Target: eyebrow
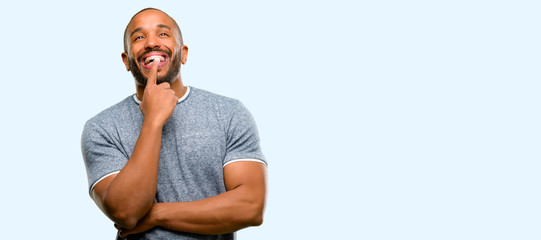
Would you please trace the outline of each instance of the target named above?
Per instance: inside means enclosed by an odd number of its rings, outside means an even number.
[[[169,30],[171,30],[171,27],[167,26],[169,25],[162,24],[158,24],[157,27],[160,28],[165,28]],[[142,30],[142,29],[143,28],[139,27],[137,28],[131,32],[130,36],[132,36],[136,33]]]
[[[171,30],[171,27],[167,26],[169,25],[162,24],[158,24],[158,27],[161,28],[168,28],[166,29]]]

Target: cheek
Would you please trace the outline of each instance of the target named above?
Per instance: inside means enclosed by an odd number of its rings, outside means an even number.
[[[145,48],[140,46],[142,44],[138,43],[135,43],[131,45],[128,52],[131,58],[133,58],[137,60],[137,57],[144,52]]]

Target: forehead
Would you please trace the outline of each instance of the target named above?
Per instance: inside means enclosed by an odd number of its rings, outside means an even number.
[[[147,10],[140,13],[133,17],[129,24],[128,31],[130,33],[136,29],[147,29],[154,28],[160,25],[167,25],[170,29],[174,29],[174,25],[173,21],[169,16],[162,12],[157,10]]]

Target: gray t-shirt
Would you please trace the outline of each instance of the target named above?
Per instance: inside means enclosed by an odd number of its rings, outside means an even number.
[[[239,101],[192,87],[189,87],[185,96],[177,105],[172,115],[163,128],[158,180],[155,202],[181,202],[198,200],[214,196],[224,192],[223,167],[228,163],[236,160],[247,161],[260,161],[267,164],[260,148],[258,133],[254,120],[248,111]],[[99,181],[109,175],[120,171],[130,158],[139,135],[143,120],[143,116],[138,106],[139,102],[134,96],[130,96],[87,121],[82,134],[82,152],[87,171],[90,190]],[[164,228],[158,227],[144,234],[133,235],[128,239],[234,239],[234,234],[208,236],[170,231]]]

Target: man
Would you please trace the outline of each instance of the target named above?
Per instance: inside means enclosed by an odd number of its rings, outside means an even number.
[[[124,39],[124,51],[121,56],[127,70],[132,72],[136,85],[136,93],[90,119],[85,125],[82,137],[82,150],[87,170],[91,196],[101,210],[112,220],[119,231],[119,237],[130,239],[234,239],[234,232],[243,228],[262,224],[266,193],[266,161],[260,149],[256,126],[250,114],[239,101],[183,85],[179,68],[187,61],[188,48],[183,42],[180,30],[174,19],[158,9],[148,8],[136,13],[126,27]]]

